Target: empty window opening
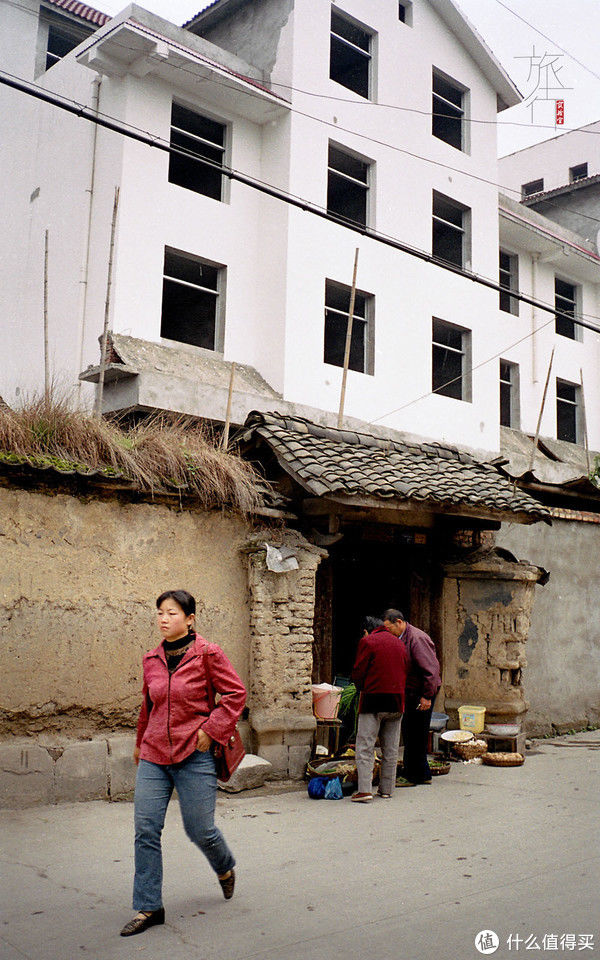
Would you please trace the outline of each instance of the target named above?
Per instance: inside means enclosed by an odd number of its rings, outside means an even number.
[[[413,26],[413,6],[412,2],[399,2],[398,7],[398,20],[408,26]]]
[[[518,292],[518,257],[501,250],[499,252],[499,285],[504,288],[499,293],[499,308],[504,311],[517,315],[519,314],[519,301],[510,292]]]
[[[343,368],[350,305],[351,287],[327,280],[325,294],[324,362]],[[373,296],[356,290],[353,318],[349,365],[349,369],[362,373],[373,374]]]
[[[579,385],[557,379],[556,384],[557,439],[578,444],[580,431],[580,397],[581,389]]]
[[[170,153],[168,178],[170,182],[220,201],[223,195],[223,178],[220,168],[224,167],[225,153],[225,125],[191,110],[174,102],[172,106],[171,125],[171,146],[184,151],[188,156],[183,156],[179,153]],[[211,161],[212,166],[203,163],[197,158],[203,158]]]
[[[465,91],[455,83],[446,79],[434,70],[433,75],[432,117],[432,134],[459,150],[465,150],[465,132],[464,128],[465,108]]]
[[[555,321],[555,329],[557,334],[574,340],[577,339],[581,329],[575,320],[577,313],[577,288],[572,284],[555,277],[555,308],[556,312]]]
[[[434,192],[433,199],[432,254],[435,258],[455,265],[463,270],[468,262],[468,243],[469,209],[442,195]]]
[[[573,183],[588,177],[588,166],[587,162],[571,167],[569,170],[569,181]]]
[[[38,68],[42,72],[49,69],[83,41],[94,33],[96,28],[78,23],[51,11],[43,10],[40,19],[40,29],[46,33],[45,48],[45,63]]]
[[[164,263],[161,333],[162,337],[212,350],[222,350],[223,334],[222,327],[224,267],[213,263],[166,249]]]
[[[371,35],[361,27],[332,10],[331,18],[330,65],[330,78],[368,100],[370,91],[371,49]]]
[[[333,215],[366,227],[368,211],[369,164],[330,144],[328,156],[327,212]]]
[[[458,400],[471,401],[470,377],[470,331],[433,317],[432,346],[432,388],[433,392]]]
[[[544,189],[544,178],[522,184],[521,191],[522,198],[526,198],[543,191]]]
[[[517,429],[519,429],[519,365],[500,359],[500,425]]]

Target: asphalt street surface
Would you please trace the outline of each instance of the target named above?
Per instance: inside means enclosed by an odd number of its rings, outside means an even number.
[[[308,799],[305,788],[270,787],[237,796],[218,795],[218,820],[237,858],[235,898],[226,903],[206,861],[185,837],[176,800],[170,805],[164,836],[166,924],[131,938],[119,938],[119,929],[131,917],[132,849],[132,803],[89,802],[0,812],[1,850],[0,960],[299,960],[472,960],[493,953],[500,960],[521,960],[578,957],[600,960],[600,730],[557,739],[535,741],[522,768],[507,768],[454,763],[448,776],[436,778],[430,786],[397,790],[391,800],[377,799],[370,804]]]

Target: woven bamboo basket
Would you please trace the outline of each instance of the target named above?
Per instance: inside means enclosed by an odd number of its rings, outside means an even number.
[[[450,772],[451,766],[450,762],[445,762],[438,760],[429,760],[430,771],[432,776],[439,776],[448,774]]]
[[[463,743],[452,743],[452,750],[461,760],[470,760],[475,758],[484,756],[487,752],[487,741],[474,739]]]
[[[522,754],[513,752],[489,752],[483,758],[483,762],[489,765],[509,767],[522,765],[524,762],[524,758]]]

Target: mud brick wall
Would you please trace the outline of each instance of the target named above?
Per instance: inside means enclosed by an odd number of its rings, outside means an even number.
[[[254,731],[256,752],[272,763],[276,776],[301,777],[310,752],[315,723],[312,711],[312,692],[313,636],[316,570],[325,551],[310,544],[297,531],[281,530],[276,537],[270,532],[255,534],[243,550],[247,559],[250,600],[250,722]],[[274,573],[266,565],[265,539],[273,546],[294,548],[299,568],[286,573]]]
[[[247,683],[249,666],[249,615],[246,570],[239,548],[253,528],[243,520],[220,512],[180,511],[160,504],[81,499],[67,494],[54,495],[4,487],[0,491],[0,737],[34,736],[41,742],[57,743],[57,736],[95,736],[98,732],[130,727],[135,723],[140,700],[142,654],[157,644],[154,601],[164,589],[183,587],[193,593],[198,601],[197,630],[223,647]]]

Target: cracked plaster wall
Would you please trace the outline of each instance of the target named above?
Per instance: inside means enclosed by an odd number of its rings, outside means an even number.
[[[26,734],[44,737],[93,735],[100,730],[134,725],[140,701],[142,654],[157,644],[154,598],[165,589],[183,587],[197,596],[199,632],[223,647],[246,683],[249,669],[249,616],[246,568],[238,548],[252,529],[244,520],[218,512],[177,511],[164,505],[97,500],[3,488],[0,492],[0,548],[3,556],[0,577],[0,735]]]
[[[528,708],[529,691],[524,680],[524,671],[527,666],[526,645],[529,635],[535,584],[540,571],[531,565],[490,559],[479,562],[447,567],[443,590],[444,661],[443,688],[446,708],[454,712],[462,704],[486,706],[486,719],[511,719],[525,714]]]

